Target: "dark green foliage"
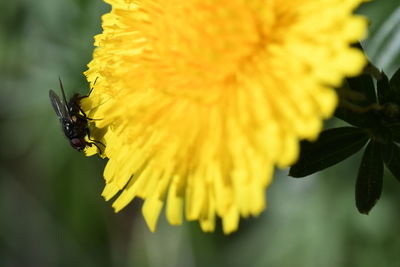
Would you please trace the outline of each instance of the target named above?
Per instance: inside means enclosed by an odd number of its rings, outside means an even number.
[[[363,74],[353,78],[348,78],[345,82],[343,87],[338,90],[339,98],[339,105],[335,112],[336,117],[354,126],[366,128],[374,127],[379,124],[380,117],[377,111],[375,86],[371,75]]]
[[[340,162],[357,152],[365,145],[368,140],[368,134],[363,129],[352,127],[342,127],[324,131],[320,136],[318,140],[314,143],[303,141],[301,145],[302,156],[296,164],[291,167],[289,175],[293,177],[303,177],[324,169]]]
[[[396,99],[396,95],[395,91],[391,89],[388,78],[387,77],[383,72],[382,75],[381,79],[377,81],[378,97],[380,105],[381,104],[385,104],[390,102]]]
[[[383,163],[381,155],[381,146],[378,142],[370,141],[366,148],[360,165],[356,182],[355,194],[356,200],[356,205],[359,212],[367,215],[380,197],[382,189],[383,167]]]
[[[354,126],[364,128],[370,128],[379,125],[379,119],[380,121],[379,115],[376,111],[373,106],[369,109],[365,108],[365,109],[361,108],[353,110],[352,110],[345,106],[340,105],[336,110],[334,116]]]
[[[396,179],[400,182],[400,149],[397,144],[393,143],[390,143],[385,146],[383,152],[382,150],[383,155],[383,159],[386,165]]]
[[[399,142],[400,140],[400,123],[393,123],[391,124],[387,124],[386,126],[389,130],[388,134],[390,135],[391,140],[395,142]]]
[[[322,132],[318,140],[313,143],[304,141],[301,145],[301,154],[297,163],[290,168],[289,175],[295,177],[303,177],[332,166],[344,160],[358,151],[370,140],[365,151],[359,168],[355,190],[356,206],[360,213],[368,214],[380,197],[383,183],[383,169],[384,163],[396,178],[400,181],[400,149],[397,144],[400,140],[400,69],[396,71],[390,81],[384,72],[380,72],[370,63],[366,69],[366,73],[347,80],[342,88],[338,89],[339,105],[335,112],[335,116],[354,126],[330,129]],[[377,79],[377,86],[375,91],[373,77]]]
[[[374,103],[376,103],[376,96],[375,89],[372,77],[370,75],[366,74],[360,74],[362,75],[356,77],[350,78],[347,79],[347,82],[350,88],[354,92],[359,92],[362,97],[358,100],[360,106],[368,106]]]
[[[400,94],[400,68],[399,68],[392,77],[390,81],[390,85],[393,89],[393,90],[397,92],[397,94]]]

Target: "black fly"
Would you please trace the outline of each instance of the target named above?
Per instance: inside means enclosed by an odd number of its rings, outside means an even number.
[[[101,142],[91,139],[88,125],[88,121],[93,119],[88,118],[85,113],[81,108],[79,104],[80,100],[89,96],[82,96],[77,93],[72,96],[68,102],[67,102],[61,79],[59,79],[62,96],[62,101],[59,97],[53,90],[49,90],[49,95],[51,103],[62,125],[63,130],[65,135],[70,141],[71,146],[79,151],[84,150],[87,146],[92,147],[90,146],[94,145],[98,148],[101,154],[101,150],[98,144],[100,144],[104,146]],[[85,139],[86,135],[91,142],[87,142]]]

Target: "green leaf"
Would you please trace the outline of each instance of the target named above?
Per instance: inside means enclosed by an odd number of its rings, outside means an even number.
[[[379,127],[381,120],[381,115],[373,109],[365,110],[360,107],[348,103],[344,105],[340,103],[336,110],[334,116],[354,126],[362,128],[372,128]]]
[[[347,79],[347,82],[351,90],[361,93],[363,97],[363,98],[358,99],[359,105],[366,106],[373,104],[377,102],[374,83],[372,77],[368,74],[361,74],[359,76]]]
[[[374,1],[373,5],[375,10],[382,8],[391,8],[391,13],[386,13],[386,16],[377,20],[372,18],[373,24],[370,28],[375,28],[370,37],[363,43],[366,53],[374,64],[378,66],[380,69],[384,69],[388,74],[392,74],[399,67],[400,53],[398,37],[400,32],[400,27],[398,27],[400,22],[400,6],[398,1],[388,1],[384,4],[380,1]],[[366,17],[371,18],[369,15],[374,15],[371,13]]]
[[[373,128],[380,124],[380,117],[376,109],[377,104],[375,88],[373,80],[371,76],[367,74],[363,74],[353,78],[348,78],[344,83],[342,87],[336,90],[339,96],[339,104],[335,112],[335,116],[340,119],[354,126],[362,128]]]
[[[356,201],[356,205],[359,212],[364,214],[368,214],[375,204],[380,197],[382,189],[383,175],[383,163],[381,151],[381,146],[378,142],[370,141],[366,148],[360,165],[356,183],[355,195]]]
[[[381,71],[381,79],[377,80],[377,85],[378,95],[379,101],[383,108],[382,112],[383,118],[382,116],[383,121],[388,122],[398,122],[400,114],[400,73],[395,74],[390,81],[385,73]]]
[[[384,72],[381,72],[381,80],[380,78],[377,82],[377,89],[379,102],[380,104],[384,104],[392,102],[394,102],[396,98],[396,92],[393,90],[392,89],[389,83],[389,80],[387,76]]]
[[[391,141],[400,142],[400,123],[393,123],[391,124],[386,124],[385,127],[387,127],[389,130],[389,134]]]
[[[396,179],[400,182],[400,148],[394,143],[389,143],[385,145],[383,153],[383,157],[385,164],[390,171]]]
[[[390,80],[390,85],[392,89],[393,90],[397,93],[396,94],[400,95],[400,68],[398,68],[396,72],[394,74]]]
[[[292,166],[289,172],[289,176],[296,177],[303,177],[324,169],[340,162],[352,155],[361,149],[366,143],[369,137],[365,131],[359,128],[351,127],[343,127],[339,128],[331,129],[322,132],[318,140],[313,143],[306,141],[301,141],[301,153],[300,158],[297,163]]]

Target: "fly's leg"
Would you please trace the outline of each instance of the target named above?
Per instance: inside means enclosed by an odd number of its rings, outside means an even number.
[[[100,119],[95,119],[87,117],[86,113],[83,111],[79,104],[77,104],[77,106],[79,110],[83,115],[83,116],[79,114],[78,113],[78,117],[82,118],[83,119],[94,121],[95,120],[102,120]],[[77,97],[77,101],[79,102],[83,99],[89,97],[92,92],[94,88],[95,87],[92,87],[90,90],[88,95],[81,96]],[[97,83],[98,77],[96,77],[95,82],[94,80],[93,86]]]
[[[82,100],[81,99],[89,97],[92,92],[94,88],[94,87],[92,87],[90,90],[88,95],[80,96],[79,95],[78,101]],[[96,84],[96,83],[98,79],[98,77],[96,77],[95,82],[94,80],[93,86]]]
[[[94,142],[87,142],[87,144],[90,148],[92,145],[95,145],[99,151],[101,156],[102,154],[103,156],[103,152],[102,149],[98,146],[100,145],[98,145]]]
[[[104,148],[105,146],[102,142],[92,139],[91,140],[90,131],[87,127],[86,131],[88,138],[91,142],[88,142],[89,146],[91,146],[91,144],[95,145],[98,149],[100,152],[100,154],[103,154],[103,152],[98,145],[99,144],[101,144]]]
[[[103,119],[96,119],[87,117],[86,113],[82,110],[80,106],[78,106],[79,111],[84,115],[76,114],[76,116],[82,119],[88,120],[91,121],[98,121]]]
[[[92,88],[90,90],[88,95],[86,96],[83,97],[89,97],[94,88],[93,86],[95,85],[99,77],[97,76],[94,81]]]

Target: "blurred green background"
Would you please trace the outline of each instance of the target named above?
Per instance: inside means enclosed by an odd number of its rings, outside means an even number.
[[[54,1],[48,0],[1,0],[0,5],[0,141],[0,267],[23,266],[147,266],[151,267],[166,266],[297,266],[302,267],[325,266],[400,266],[400,185],[386,170],[383,196],[369,216],[359,215],[354,205],[354,186],[360,154],[355,155],[339,166],[303,179],[292,179],[286,176],[287,170],[278,172],[272,185],[268,190],[268,208],[259,218],[242,220],[239,232],[224,237],[219,227],[214,234],[202,233],[196,223],[185,223],[180,227],[169,226],[162,214],[157,233],[150,233],[142,218],[139,199],[118,214],[114,214],[110,204],[105,202],[100,195],[104,184],[102,174],[105,161],[95,157],[87,158],[72,149],[64,137],[48,99],[49,88],[58,91],[58,76],[63,79],[67,93],[88,92],[88,87],[82,74],[91,58],[93,47],[93,36],[101,32],[101,15],[109,11],[110,7],[102,1],[87,0]],[[367,15],[371,21],[369,38],[363,43],[371,61],[391,75],[400,64],[400,3],[396,0],[378,0],[361,6],[358,12]],[[340,123],[332,119],[329,124]]]

